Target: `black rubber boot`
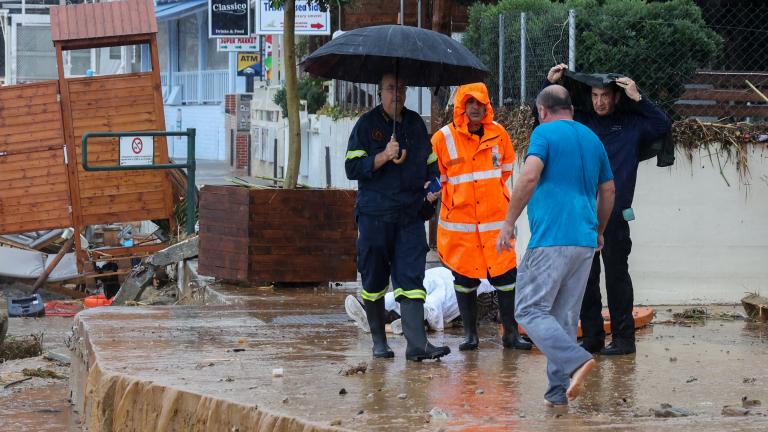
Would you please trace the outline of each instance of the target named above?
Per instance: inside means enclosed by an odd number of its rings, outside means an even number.
[[[519,333],[518,329],[518,325],[514,316],[515,308],[515,291],[503,291],[497,290],[499,301],[499,309],[504,330],[502,338],[502,343],[505,348],[525,350],[531,350],[534,345],[530,342],[526,341]]]
[[[384,319],[385,315],[385,310],[384,299],[380,299],[375,301],[364,300],[364,306],[370,328],[373,344],[373,358],[394,358],[394,353],[387,344]]]
[[[477,332],[477,315],[478,311],[477,304],[477,296],[475,292],[465,293],[456,291],[457,302],[465,333],[465,341],[459,345],[459,351],[478,350],[479,340]]]
[[[403,332],[407,342],[406,353],[406,359],[418,362],[428,359],[437,359],[450,353],[450,348],[445,346],[437,347],[433,346],[427,339],[424,323],[424,318],[423,301],[405,298],[400,301],[401,316]]]

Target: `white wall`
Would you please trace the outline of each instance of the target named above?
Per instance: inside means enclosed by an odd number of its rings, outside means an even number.
[[[630,271],[635,289],[635,304],[644,304],[736,303],[748,292],[760,291],[765,295],[768,290],[768,164],[764,148],[753,148],[749,162],[751,177],[749,191],[739,184],[734,165],[728,164],[723,171],[731,186],[725,183],[715,162],[713,167],[707,155],[697,155],[691,164],[684,155],[678,153],[675,165],[669,168],[657,168],[654,159],[641,163],[633,208],[637,219],[630,224],[633,247],[630,257]],[[526,214],[519,223],[518,257],[521,256],[530,237]]]
[[[763,295],[768,294],[768,149],[755,146],[750,153],[751,187],[740,185],[734,164],[727,164],[722,171],[731,186],[726,185],[715,160],[714,167],[706,154],[696,155],[692,163],[682,154],[678,153],[675,166],[667,168],[657,168],[655,159],[644,162],[640,166],[634,204],[636,220],[629,223],[634,247],[630,256],[630,270],[635,288],[635,304],[735,303],[747,292],[761,291]],[[348,138],[357,118],[342,119],[335,122],[328,117],[311,117],[311,122],[307,159],[309,176],[301,180],[314,187],[325,187],[325,146],[330,148],[332,187],[356,189],[356,182],[347,180],[343,167]],[[530,237],[527,216],[524,212],[518,224],[518,257],[522,257]],[[303,130],[302,140],[308,136]]]
[[[224,160],[227,156],[227,149],[228,143],[226,135],[225,118],[223,104],[219,105],[194,105],[168,106],[164,107],[165,114],[166,130],[171,131],[185,130],[187,128],[196,128],[196,159],[215,160]],[[182,138],[175,140],[169,139],[169,155],[173,158],[186,158],[187,154],[186,141]],[[178,123],[178,114],[181,110],[181,124]]]
[[[303,179],[304,183],[314,187],[326,187],[326,147],[329,147],[330,160],[331,186],[335,188],[350,189],[357,189],[356,181],[351,181],[346,178],[344,164],[349,137],[358,117],[345,118],[334,121],[329,117],[311,115],[309,119],[310,130],[309,135],[302,129],[302,141],[309,140],[308,145],[302,146],[302,150],[307,149],[307,156],[306,160],[308,176]]]

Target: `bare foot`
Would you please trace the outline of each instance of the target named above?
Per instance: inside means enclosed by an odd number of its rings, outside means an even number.
[[[557,409],[562,408],[566,408],[567,410],[568,405],[566,404],[555,404],[551,402],[548,400],[544,399],[544,406],[547,408]]]
[[[589,374],[594,367],[596,363],[594,359],[591,359],[586,362],[578,369],[574,373],[571,378],[570,386],[566,392],[566,395],[569,400],[575,400],[580,394],[582,389],[582,385]]]

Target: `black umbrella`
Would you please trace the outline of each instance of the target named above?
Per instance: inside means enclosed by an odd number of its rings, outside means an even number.
[[[324,78],[364,83],[378,83],[384,74],[393,73],[397,82],[401,81],[408,85],[421,86],[448,86],[483,81],[489,72],[479,59],[461,44],[447,36],[430,30],[402,25],[383,25],[361,28],[346,32],[321,47],[303,60],[300,64],[305,72]],[[406,150],[402,148],[402,155],[393,161],[399,164],[405,160]]]
[[[324,78],[364,83],[378,83],[384,73],[396,73],[401,81],[408,85],[419,86],[448,86],[483,81],[490,72],[480,60],[466,48],[456,41],[445,35],[430,30],[402,25],[383,25],[361,28],[346,32],[321,47],[303,60],[300,64],[305,72]]]

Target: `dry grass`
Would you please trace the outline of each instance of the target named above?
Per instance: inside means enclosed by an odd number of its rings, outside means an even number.
[[[708,157],[713,166],[717,167],[727,185],[731,186],[722,169],[729,163],[735,164],[739,182],[743,185],[749,185],[750,177],[748,154],[751,145],[765,145],[768,134],[768,124],[760,124],[736,123],[728,124],[716,122],[712,123],[704,122],[694,119],[673,122],[672,133],[674,145],[692,162],[695,154],[702,154]],[[524,159],[535,120],[531,107],[527,105],[510,108],[494,108],[495,120],[506,128],[513,143],[519,161]],[[453,119],[453,106],[451,105],[439,116],[440,125],[449,124]],[[763,141],[758,141],[762,135]]]
[[[748,145],[753,144],[758,144],[760,135],[768,135],[768,125],[758,125],[743,123],[726,124],[718,123],[707,123],[694,119],[688,119],[674,122],[672,130],[673,140],[677,148],[683,151],[689,161],[693,161],[694,154],[703,153],[708,157],[713,166],[717,166],[726,184],[730,185],[723,172],[723,167],[729,163],[735,163],[740,183],[745,185],[749,184],[750,174],[748,163]]]

